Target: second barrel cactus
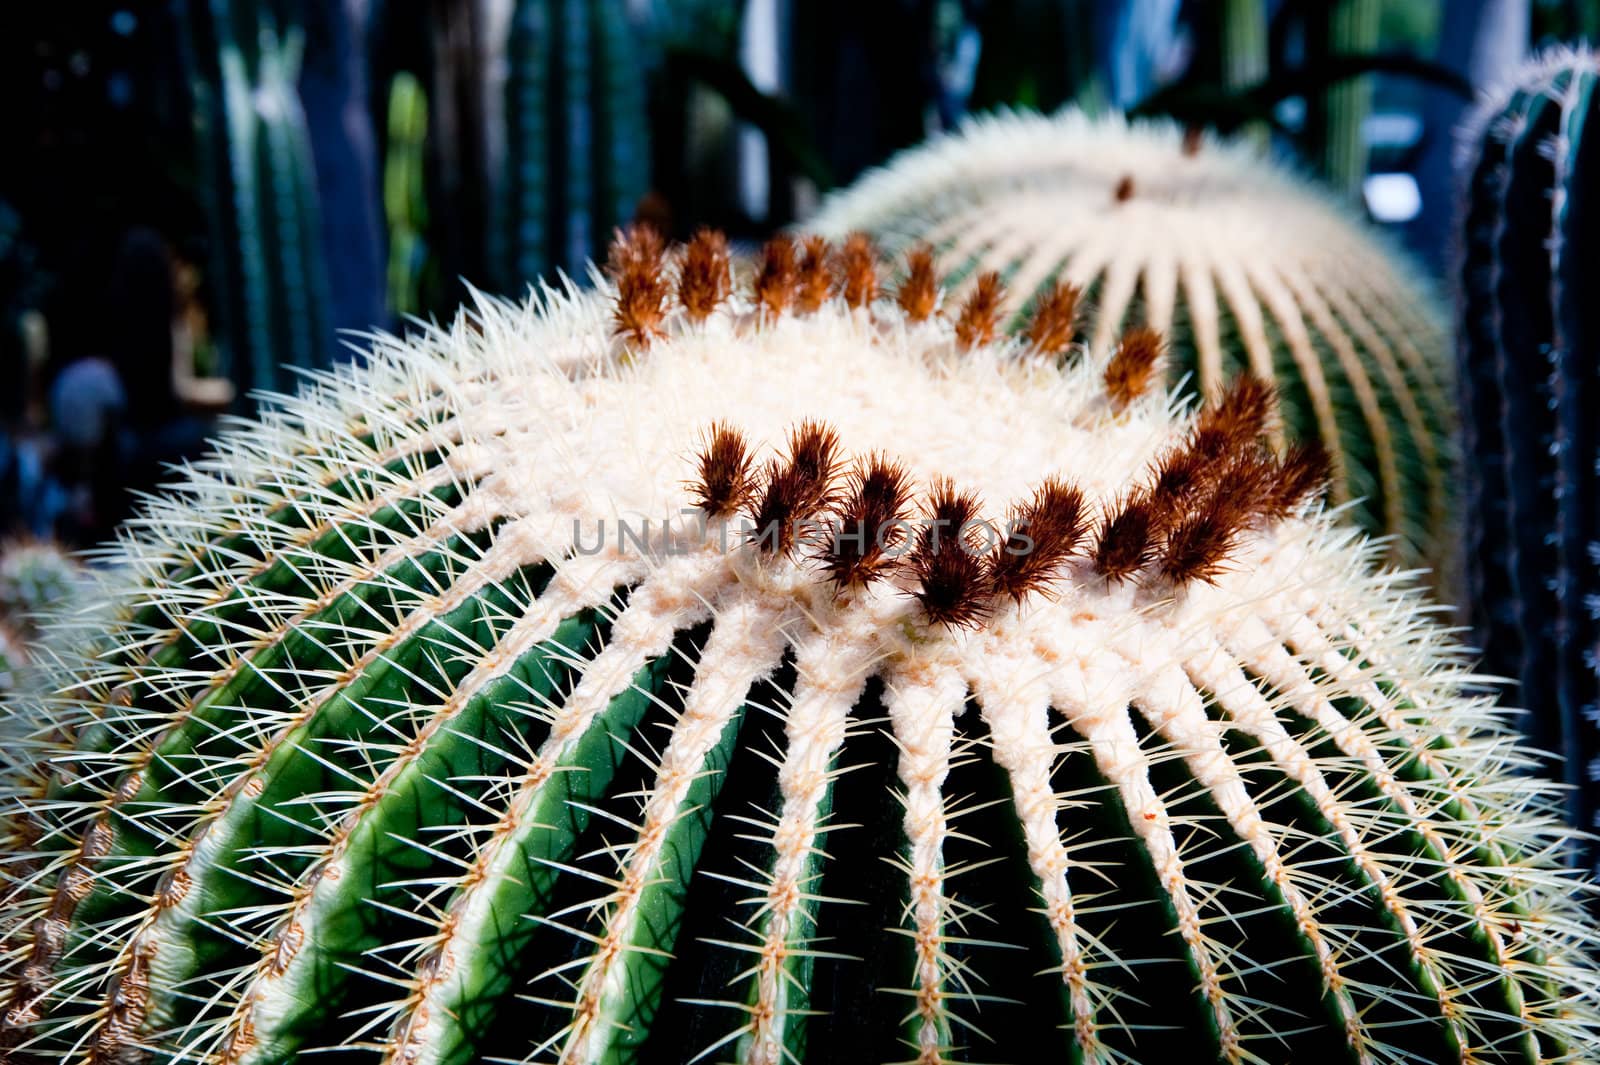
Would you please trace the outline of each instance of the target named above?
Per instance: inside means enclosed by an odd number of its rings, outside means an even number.
[[[1189,374],[1203,395],[1214,397],[1230,374],[1246,370],[1277,385],[1289,437],[1321,440],[1334,460],[1333,499],[1361,499],[1354,516],[1368,532],[1393,535],[1392,560],[1434,568],[1441,588],[1453,584],[1455,529],[1450,500],[1454,416],[1452,372],[1443,314],[1413,271],[1327,193],[1266,158],[1248,142],[1219,140],[1171,123],[1097,118],[1069,110],[1055,115],[1003,114],[976,119],[956,133],[905,153],[826,202],[809,227],[833,238],[861,229],[895,253],[926,242],[965,291],[991,270],[1005,282],[1007,311],[1020,314],[1055,287],[1070,285],[1085,307],[1083,334],[1092,349],[1103,352],[1127,322],[1144,323],[1172,334],[1171,380]]]

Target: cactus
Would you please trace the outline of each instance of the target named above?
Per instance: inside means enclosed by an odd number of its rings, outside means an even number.
[[[393,78],[389,92],[387,124],[387,152],[384,167],[384,203],[388,232],[389,256],[387,271],[388,307],[397,317],[422,314],[426,301],[422,295],[433,279],[428,258],[426,234],[429,219],[425,185],[425,144],[428,125],[428,101],[418,78],[403,70]]]
[[[1453,522],[1448,488],[1454,416],[1444,318],[1408,270],[1326,196],[1270,163],[1244,141],[1219,141],[1167,123],[1136,123],[1066,111],[1051,117],[1010,113],[974,120],[961,131],[904,155],[826,202],[808,227],[831,237],[862,229],[896,252],[922,241],[934,245],[941,263],[971,287],[983,271],[999,270],[1012,290],[1011,311],[1022,310],[1059,278],[1078,286],[1098,307],[1090,327],[1090,348],[1102,352],[1129,317],[1173,334],[1172,375],[1192,374],[1204,396],[1215,396],[1230,372],[1244,368],[1278,384],[1289,434],[1323,441],[1334,460],[1333,499],[1360,499],[1354,517],[1368,532],[1394,534],[1392,561],[1433,566],[1439,587],[1453,585]]]
[[[601,249],[613,227],[630,219],[647,186],[650,160],[641,54],[623,0],[517,0],[512,6],[504,44],[504,155],[491,214],[489,256],[500,287],[512,291],[562,270],[582,277],[585,263]]]
[[[1508,89],[1484,104],[1464,141],[1473,157],[1463,220],[1459,330],[1466,462],[1467,570],[1472,623],[1489,672],[1518,681],[1515,699],[1530,711],[1529,734],[1546,747],[1563,752],[1569,810],[1577,825],[1596,828],[1600,747],[1600,494],[1600,443],[1594,408],[1600,397],[1600,328],[1592,305],[1600,216],[1589,212],[1600,142],[1591,124],[1600,119],[1600,61],[1588,50],[1556,50],[1532,62]]]
[[[224,355],[223,371],[244,391],[291,389],[300,378],[293,370],[326,367],[335,356],[311,145],[297,88],[304,35],[292,16],[270,0],[183,0],[184,47],[193,102],[201,188],[206,190],[211,246],[209,279]]]
[[[595,293],[545,291],[525,307],[484,300],[453,325],[378,342],[366,368],[336,372],[229,437],[122,537],[122,585],[100,615],[56,636],[63,670],[23,712],[30,736],[1,745],[6,889],[0,907],[0,1043],[13,1061],[310,1061],[322,1050],[384,1062],[1168,1061],[1543,1062],[1583,1060],[1600,1035],[1587,885],[1557,861],[1568,836],[1503,711],[1466,689],[1470,666],[1404,576],[1372,569],[1373,550],[1313,502],[1326,465],[1315,446],[1270,452],[1271,388],[1245,375],[1197,411],[1158,388],[1161,336],[1131,329],[1110,356],[1061,362],[1073,308],[1054,298],[1013,335],[986,294],[954,303],[921,253],[890,277],[867,243],[768,245],[749,285],[732,293],[726,241],[704,232],[680,252],[638,232],[619,243]]]
[[[56,544],[46,541],[23,540],[0,545],[0,693],[14,688],[18,673],[30,659],[29,647],[39,639],[41,625],[46,618],[68,606],[84,580],[84,571],[80,564]]]

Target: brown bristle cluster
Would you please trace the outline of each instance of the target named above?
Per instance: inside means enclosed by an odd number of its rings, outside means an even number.
[[[838,254],[838,272],[839,288],[848,306],[854,309],[866,306],[878,296],[877,251],[871,240],[866,234],[857,232],[847,236]]]
[[[1188,443],[1168,450],[1156,463],[1152,483],[1152,495],[1167,508],[1180,507],[1206,489],[1218,472],[1216,464]]]
[[[662,324],[666,314],[669,286],[663,266],[665,246],[655,228],[645,224],[636,224],[615,234],[609,253],[607,269],[616,284],[617,294],[614,316],[615,335],[638,347],[647,347],[653,338],[662,335]]]
[[[930,499],[928,522],[920,531],[908,562],[918,586],[914,593],[929,623],[958,628],[976,626],[988,615],[990,582],[982,552],[975,543],[974,528],[979,519],[979,503],[975,495],[960,491],[949,480],[935,482]]]
[[[1246,529],[1286,518],[1325,487],[1329,477],[1328,456],[1318,444],[1297,445],[1282,461],[1273,455],[1262,437],[1275,411],[1273,391],[1257,379],[1242,377],[1214,404],[1204,409],[1183,445],[1170,450],[1154,465],[1151,481],[1108,512],[1100,529],[1094,556],[1095,569],[1109,579],[1126,579],[1151,562],[1159,576],[1175,584],[1216,580]]]
[[[1184,128],[1181,145],[1181,154],[1186,157],[1193,157],[1198,155],[1204,143],[1204,129],[1200,125],[1190,124]]]
[[[1216,402],[1207,404],[1200,412],[1192,438],[1192,446],[1202,454],[1213,457],[1234,453],[1258,440],[1270,429],[1276,409],[1276,393],[1270,384],[1250,374],[1242,374],[1234,380]]]
[[[1134,326],[1124,333],[1115,353],[1108,363],[1104,372],[1104,382],[1108,397],[1119,410],[1145,394],[1156,377],[1166,351],[1166,343],[1161,333],[1147,326]]]
[[[1160,507],[1147,491],[1136,491],[1123,500],[1107,507],[1103,515],[1093,556],[1095,571],[1111,580],[1126,580],[1144,567],[1151,559],[1159,529]]]
[[[730,258],[726,237],[719,231],[702,228],[694,234],[685,249],[678,284],[678,297],[690,322],[702,322],[727,298],[731,290]]]
[[[1082,296],[1081,289],[1067,282],[1058,281],[1036,301],[1026,333],[1027,338],[1037,352],[1048,355],[1060,354],[1072,344],[1076,337],[1077,318]]]
[[[955,328],[956,339],[961,348],[969,350],[989,343],[994,338],[999,322],[1001,306],[1004,298],[1004,289],[1000,274],[995,271],[986,271],[977,277],[974,287],[960,308]]]
[[[798,273],[796,308],[801,314],[810,314],[819,309],[833,295],[833,277],[830,263],[831,255],[830,245],[824,237],[814,235],[805,238]]]
[[[935,309],[939,292],[939,282],[932,248],[924,243],[911,249],[906,256],[907,273],[896,293],[897,303],[910,321],[921,322],[930,317]]]
[[[768,553],[789,553],[802,534],[801,526],[815,517],[832,503],[832,483],[838,471],[839,440],[835,429],[821,422],[805,421],[790,433],[787,462],[770,462],[761,490],[754,497],[748,511],[753,528],[751,540]]]
[[[1116,202],[1123,203],[1131,200],[1135,192],[1135,183],[1132,175],[1125,174],[1120,179],[1114,189],[1114,198]]]
[[[1269,520],[1280,520],[1293,514],[1302,504],[1319,495],[1325,490],[1331,478],[1331,460],[1326,450],[1317,442],[1305,442],[1294,445],[1277,465],[1270,486],[1270,490],[1261,503],[1262,515]]]
[[[798,276],[794,244],[788,236],[780,235],[768,241],[762,249],[761,260],[754,284],[754,296],[763,317],[769,320],[777,320],[793,302],[796,295]]]
[[[707,430],[698,458],[698,476],[689,486],[698,508],[710,517],[727,517],[735,512],[748,501],[754,485],[752,458],[743,435],[731,426],[718,422]]]
[[[836,510],[837,528],[819,556],[832,581],[840,588],[864,585],[884,575],[893,563],[906,536],[904,516],[912,494],[910,476],[903,466],[882,455],[875,455],[857,464],[850,474],[844,495]]]
[[[1086,502],[1081,490],[1058,478],[1051,478],[1038,488],[1027,503],[1013,510],[1005,541],[995,547],[988,560],[992,594],[1009,598],[1019,603],[1031,592],[1041,590],[1060,577],[1065,563],[1080,547],[1087,531],[1088,521]]]
[[[1225,490],[1212,493],[1204,505],[1177,520],[1168,531],[1158,559],[1158,573],[1175,584],[1197,581],[1212,582],[1223,571],[1225,562],[1234,550],[1246,524],[1248,503],[1241,490]]]

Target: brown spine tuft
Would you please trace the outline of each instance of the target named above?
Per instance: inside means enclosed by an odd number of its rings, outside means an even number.
[[[1234,549],[1248,517],[1248,500],[1241,498],[1243,493],[1224,488],[1211,496],[1202,507],[1178,521],[1170,530],[1160,555],[1158,572],[1176,585],[1198,580],[1213,583],[1225,567],[1225,562]]]
[[[727,517],[747,502],[754,487],[752,458],[743,435],[736,429],[718,421],[707,430],[698,459],[698,477],[688,485],[700,511],[712,517]]]
[[[1318,442],[1303,442],[1293,446],[1276,467],[1261,504],[1261,513],[1270,520],[1281,520],[1290,516],[1302,505],[1323,492],[1331,479],[1331,460],[1325,449]]]
[[[751,539],[768,553],[789,553],[802,537],[801,525],[812,520],[832,502],[832,483],[837,473],[839,443],[836,431],[824,423],[808,420],[790,432],[787,463],[769,463],[764,485],[748,512],[754,527]]]
[[[975,495],[957,490],[952,482],[942,479],[934,484],[929,507],[929,523],[919,532],[909,566],[919,585],[914,593],[929,623],[957,628],[978,626],[988,614],[990,584],[981,550],[975,542],[973,526],[978,520],[979,504]]]
[[[987,344],[994,338],[999,323],[1000,307],[1005,293],[1000,274],[995,271],[986,271],[978,276],[973,289],[961,306],[955,329],[958,345],[966,351]]]
[[[1159,459],[1155,467],[1151,493],[1159,505],[1165,508],[1180,507],[1205,489],[1217,473],[1214,463],[1190,446],[1173,447]]]
[[[1114,189],[1114,200],[1120,204],[1128,201],[1135,195],[1135,185],[1134,178],[1129,174],[1124,174],[1119,180]]]
[[[664,248],[659,234],[649,225],[637,224],[616,232],[609,252],[607,269],[616,284],[617,294],[614,315],[614,335],[640,348],[647,347],[654,338],[663,335],[662,323],[665,318],[669,287],[663,266]]]
[[[731,292],[731,279],[727,238],[719,231],[701,227],[686,246],[678,284],[678,296],[691,323],[704,321]]]
[[[1150,560],[1159,518],[1156,506],[1147,493],[1135,492],[1123,501],[1106,508],[1098,534],[1093,558],[1094,570],[1109,579],[1118,580],[1129,578]]]
[[[1081,545],[1087,532],[1088,518],[1083,492],[1059,478],[1051,478],[1038,488],[1029,502],[1013,510],[1005,542],[996,546],[988,559],[992,594],[1019,602],[1031,592],[1042,590],[1059,578],[1068,559]]]
[[[1272,385],[1251,374],[1242,374],[1235,378],[1217,401],[1205,406],[1197,419],[1191,445],[1200,453],[1214,458],[1236,453],[1256,443],[1269,429],[1276,412],[1276,395]]]
[[[1166,352],[1166,339],[1157,331],[1147,326],[1134,326],[1124,333],[1117,349],[1104,371],[1104,382],[1108,396],[1117,409],[1124,408],[1145,393],[1154,379]]]
[[[1189,124],[1184,129],[1181,146],[1181,152],[1186,157],[1193,157],[1198,155],[1204,143],[1204,128],[1197,124]]]
[[[763,318],[776,321],[795,299],[797,285],[797,272],[794,244],[788,236],[780,235],[771,239],[763,246],[760,266],[754,284],[754,295]]]
[[[875,455],[858,463],[851,472],[844,497],[837,509],[838,525],[830,542],[825,544],[819,556],[835,585],[841,588],[868,584],[882,575],[905,540],[904,516],[911,497],[911,479],[904,467],[882,455]]]
[[[659,232],[650,224],[641,222],[613,230],[612,242],[607,250],[606,274],[615,281],[632,271],[644,266],[659,269],[665,258],[665,245]]]
[[[797,302],[797,310],[803,314],[815,313],[833,294],[833,280],[830,266],[831,250],[826,238],[814,235],[805,239],[799,268]]]
[[[1064,351],[1076,338],[1076,321],[1080,306],[1082,293],[1080,288],[1065,282],[1058,282],[1037,299],[1026,333],[1027,339],[1040,354],[1055,355]]]
[[[838,254],[838,267],[839,287],[847,305],[853,309],[867,305],[878,296],[877,252],[871,240],[866,234],[857,232],[847,236]]]
[[[925,244],[919,244],[907,253],[907,273],[897,292],[897,303],[910,321],[921,322],[930,317],[936,306],[939,289],[939,282],[935,266],[933,249]]]

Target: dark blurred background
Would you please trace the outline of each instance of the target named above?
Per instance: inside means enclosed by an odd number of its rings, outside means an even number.
[[[359,330],[405,330],[408,318],[447,318],[471,286],[509,295],[563,271],[580,283],[613,227],[639,217],[678,237],[711,223],[750,243],[806,215],[828,190],[971,113],[1002,106],[1115,108],[1246,133],[1299,160],[1402,240],[1442,280],[1450,259],[1453,133],[1474,94],[1503,76],[1532,46],[1595,37],[1600,3],[1583,0],[852,0],[57,0],[6,4],[0,22],[4,167],[0,167],[0,535],[26,533],[84,546],[101,541],[170,464],[198,455],[223,414],[248,412],[259,390],[292,390],[297,372],[359,357]]]

